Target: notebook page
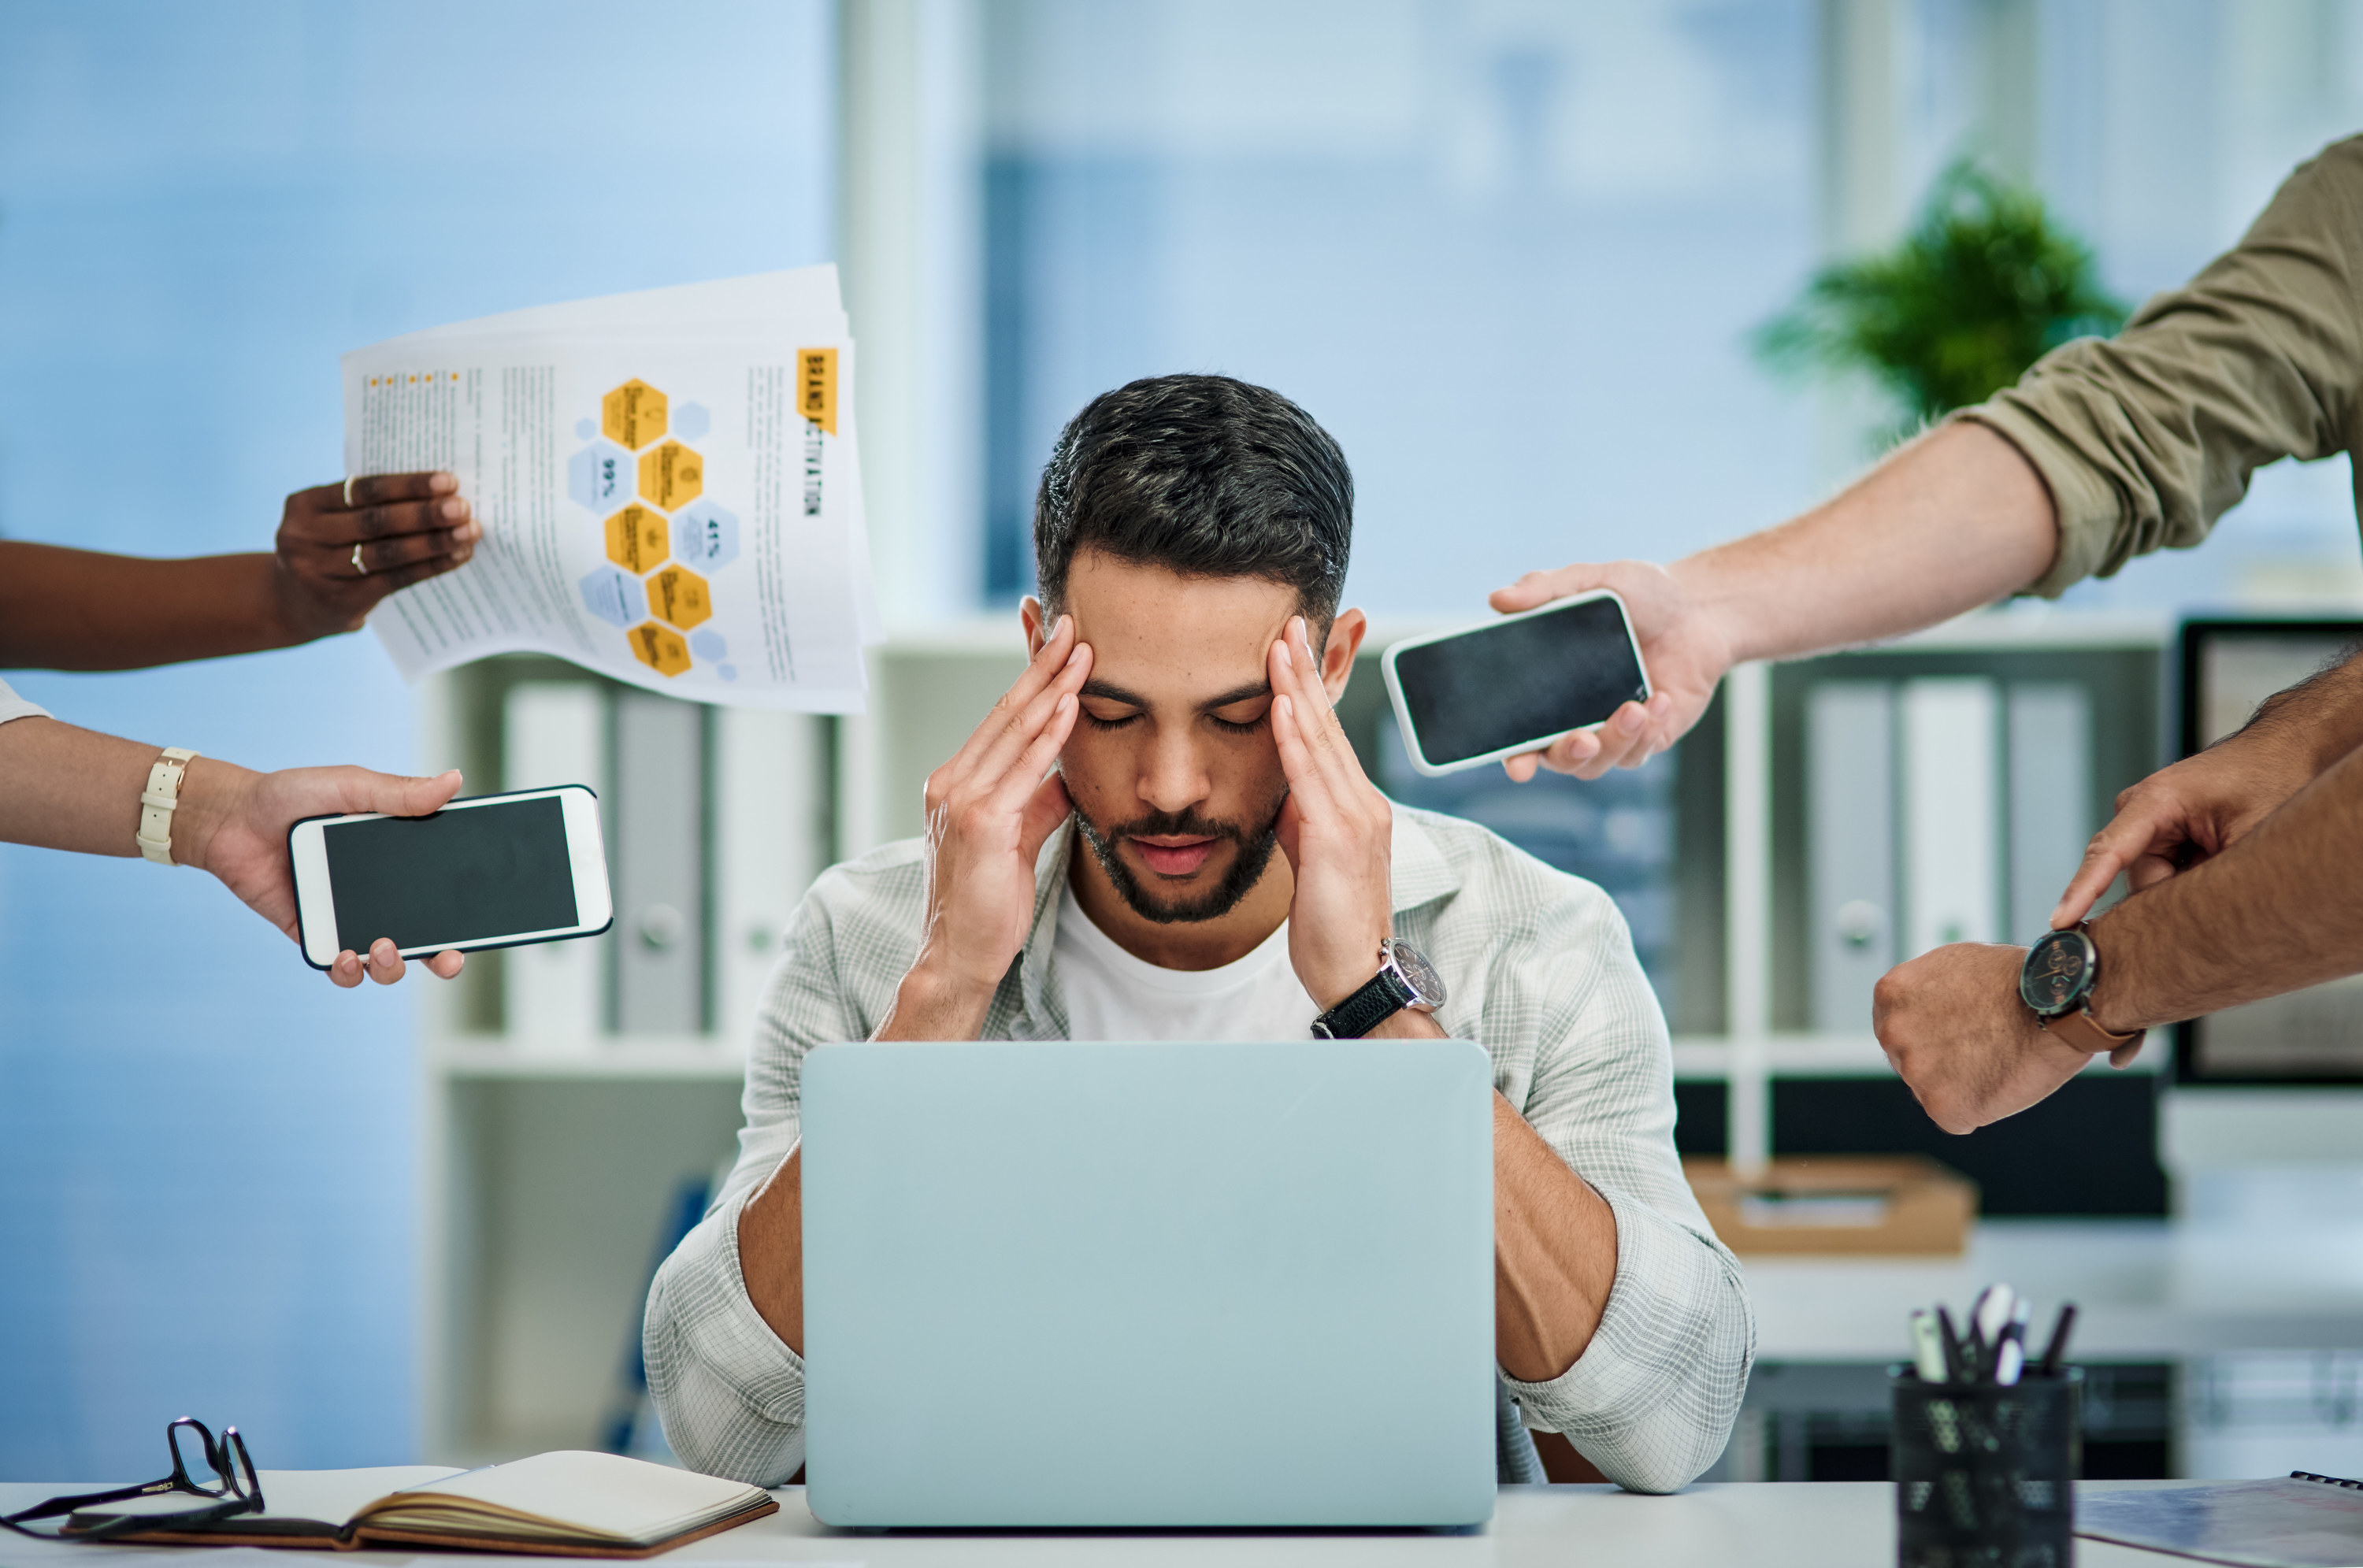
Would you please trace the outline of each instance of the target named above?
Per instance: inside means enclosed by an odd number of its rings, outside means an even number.
[[[258,1471],[267,1509],[261,1516],[240,1516],[241,1520],[248,1518],[312,1519],[340,1528],[360,1509],[388,1494],[426,1485],[466,1472],[444,1466],[400,1466],[312,1471]]]
[[[390,1505],[447,1497],[480,1502],[625,1540],[647,1543],[712,1520],[762,1499],[766,1495],[752,1486],[616,1455],[579,1451],[560,1451],[468,1473],[413,1489],[403,1496],[386,1499]]]
[[[2079,1493],[2075,1529],[2080,1535],[2250,1568],[2363,1568],[2363,1492],[2330,1484],[2290,1478],[2167,1489]]]

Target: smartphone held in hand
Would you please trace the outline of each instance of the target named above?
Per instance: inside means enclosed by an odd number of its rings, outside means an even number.
[[[587,787],[573,785],[457,800],[427,817],[406,818],[371,813],[306,819],[290,828],[289,845],[305,957],[315,968],[329,969],[342,951],[366,952],[377,938],[391,938],[404,958],[599,934],[612,925],[612,901],[596,796]]]
[[[1561,736],[1603,723],[1625,701],[1647,702],[1652,690],[1624,602],[1612,591],[1600,589],[1468,629],[1396,642],[1382,655],[1381,668],[1412,762],[1422,774],[1439,776],[1544,748]]]

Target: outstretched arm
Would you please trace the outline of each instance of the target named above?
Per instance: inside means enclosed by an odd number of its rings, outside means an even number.
[[[455,569],[468,560],[482,532],[449,473],[416,473],[355,479],[349,498],[343,482],[295,492],[287,501],[274,551],[185,558],[135,558],[18,541],[0,541],[0,668],[128,669],[290,646],[358,628],[374,604],[399,588]]]
[[[399,778],[356,767],[304,768],[264,774],[202,756],[186,765],[170,834],[174,861],[209,871],[260,914],[294,939],[300,936],[285,836],[294,822],[304,817],[368,812],[416,816],[438,810],[456,793],[461,780],[456,772],[430,779]],[[141,797],[159,748],[74,727],[47,717],[25,717],[0,725],[0,841],[104,856],[134,856]],[[401,978],[406,966],[391,941],[380,938],[365,962],[350,950],[340,955],[329,975],[338,986],[354,987],[366,974],[383,984]],[[427,961],[429,970],[447,978],[460,972],[463,955],[447,952]]]
[[[2104,1029],[2120,1034],[2229,1008],[2363,970],[2363,889],[2350,870],[2363,856],[2363,749],[2331,766],[2229,849],[2133,895],[2092,922],[2090,933],[2101,957],[2091,1011]],[[1951,1132],[1967,1132],[2044,1099],[2089,1059],[2036,1024],[2014,988],[2023,948],[1959,944],[1937,949],[1889,972],[1875,992],[1875,1028],[1889,1057],[1933,1119]]]
[[[1647,706],[1626,702],[1600,732],[1571,734],[1543,752],[1509,760],[1512,777],[1530,779],[1538,764],[1591,779],[1617,766],[1633,767],[1676,742],[1703,714],[1721,677],[1736,664],[1873,642],[1933,624],[2024,588],[2049,568],[2058,543],[2051,497],[2034,467],[2008,440],[1980,425],[1964,422],[1943,426],[1899,450],[1830,501],[1785,524],[1660,567],[1641,561],[1584,564],[1530,573],[1490,597],[1494,610],[1512,613],[1598,587],[1615,590],[1627,602],[1656,693]]]

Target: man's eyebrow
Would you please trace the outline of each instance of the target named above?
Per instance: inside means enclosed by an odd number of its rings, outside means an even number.
[[[1268,678],[1238,687],[1204,701],[1200,706],[1202,712],[1220,709],[1257,698],[1269,697],[1272,692]]]
[[[1239,686],[1203,701],[1199,706],[1202,712],[1215,710],[1270,695],[1270,687],[1267,678]],[[1080,695],[1145,709],[1150,706],[1147,700],[1119,686],[1097,679],[1088,679]]]
[[[1097,679],[1088,679],[1080,695],[1117,702],[1130,706],[1146,709],[1148,705],[1144,699],[1122,688]]]

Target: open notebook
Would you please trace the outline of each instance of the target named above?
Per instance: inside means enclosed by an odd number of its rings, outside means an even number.
[[[557,1452],[471,1472],[428,1466],[258,1473],[267,1511],[222,1519],[197,1529],[136,1531],[111,1539],[126,1541],[354,1550],[387,1542],[552,1555],[644,1557],[777,1511],[777,1504],[760,1488],[624,1457],[590,1452]],[[67,1534],[130,1514],[162,1512],[189,1505],[187,1496],[170,1495],[106,1505],[71,1517]]]

